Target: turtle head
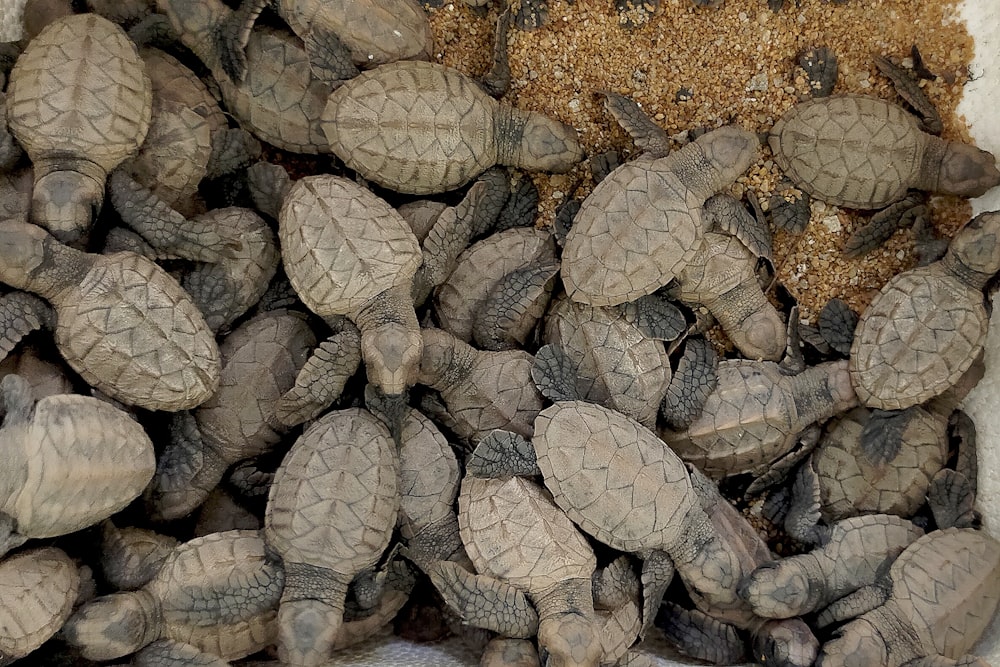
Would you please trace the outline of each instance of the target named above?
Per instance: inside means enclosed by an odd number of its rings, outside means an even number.
[[[970,144],[959,142],[948,142],[946,146],[940,163],[936,191],[967,197],[978,197],[1000,183],[1000,172],[997,168],[995,159],[993,155]]]
[[[43,175],[36,181],[32,197],[31,221],[47,230],[61,242],[78,248],[85,245],[93,220],[99,212],[103,203],[105,184],[77,171],[59,170]]]
[[[576,130],[570,126],[538,113],[525,113],[523,117],[523,126],[519,140],[511,148],[511,155],[509,159],[503,159],[502,163],[521,168],[561,173],[567,171],[583,158],[583,150],[579,142]],[[502,141],[498,141],[498,146],[506,145]]]
[[[161,632],[160,619],[155,601],[151,595],[144,591],[116,593],[100,597],[81,606],[67,622],[61,632],[64,640],[81,651],[82,656],[89,660],[99,661],[116,659],[135,652],[159,637]]]
[[[816,663],[816,667],[866,667],[889,664],[888,650],[884,639],[872,622],[865,618],[859,618],[844,626],[834,638],[824,644]]]
[[[961,265],[988,278],[1000,270],[1000,212],[990,212],[978,214],[956,233],[949,246],[947,254],[949,262],[956,261]]]
[[[596,667],[603,656],[603,649],[600,642],[598,629],[591,620],[576,612],[572,612],[540,620],[538,630],[538,640],[540,647],[547,652],[548,657],[545,663],[546,667]]]
[[[398,322],[389,322],[372,329],[363,329],[361,337],[361,350],[369,381],[388,395],[398,395],[403,393],[413,381],[421,360],[422,340],[419,330],[415,331],[406,324]]]
[[[740,583],[738,593],[747,602],[755,614],[762,617],[782,619],[794,617],[812,610],[818,602],[816,587],[812,583],[804,567],[796,559],[786,559],[782,561],[767,562],[760,566]]]
[[[767,622],[755,633],[753,644],[754,658],[762,664],[783,667],[809,667],[814,664],[819,648],[819,642],[805,623],[800,619],[771,620]]]
[[[30,289],[37,271],[46,261],[48,249],[54,240],[44,229],[29,223],[8,221],[0,224],[0,281],[19,289]]]

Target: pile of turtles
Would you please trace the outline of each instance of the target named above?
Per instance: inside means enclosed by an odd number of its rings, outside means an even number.
[[[893,277],[860,315],[833,299],[812,328],[774,294],[770,228],[796,224],[796,209],[747,207],[728,187],[759,158],[763,139],[733,124],[697,134],[681,149],[629,98],[605,92],[606,109],[642,150],[632,161],[592,155],[595,189],[560,209],[554,229],[536,228],[537,192],[520,171],[566,171],[585,158],[573,127],[494,100],[510,81],[505,34],[545,19],[545,3],[525,1],[499,20],[493,69],[480,81],[434,62],[427,16],[415,0],[370,0],[354,3],[245,0],[233,9],[217,0],[28,2],[25,41],[1,46],[4,122],[0,139],[0,446],[10,455],[0,474],[0,665],[30,655],[48,665],[129,660],[133,665],[336,664],[338,651],[384,632],[392,622],[411,638],[462,634],[487,665],[642,665],[652,660],[639,642],[654,628],[683,654],[722,665],[751,659],[769,665],[985,665],[969,652],[1000,604],[1000,544],[978,528],[975,427],[956,406],[982,376],[988,288],[1000,268],[1000,212],[978,214],[951,239],[925,239],[922,265]],[[834,205],[882,211],[847,243],[852,254],[873,249],[906,219],[923,219],[913,189],[975,197],[1000,183],[992,154],[934,136],[934,113],[905,69],[879,62],[920,116],[876,98],[820,92],[790,110],[764,138],[780,168],[804,193]],[[316,154],[326,167],[305,175],[260,157]],[[810,75],[828,83],[835,56],[826,52]],[[723,353],[705,335],[716,323],[735,350]]]

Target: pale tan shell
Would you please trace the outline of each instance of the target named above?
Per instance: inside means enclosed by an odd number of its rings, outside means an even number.
[[[142,426],[124,412],[104,401],[91,397],[67,394],[46,397],[37,402],[30,422],[5,423],[0,432],[9,470],[19,472],[11,494],[0,502],[0,511],[16,519],[17,533],[30,538],[54,537],[86,528],[122,509],[139,495],[151,479],[155,466],[153,445]]]
[[[202,316],[180,285],[151,260],[131,252],[121,252],[106,256],[93,255],[94,264],[78,284],[69,285],[50,300],[57,311],[56,342],[67,362],[89,383],[117,400],[149,409],[173,411],[192,408],[208,399],[217,388],[220,368],[218,347]]]
[[[886,283],[861,316],[851,349],[850,362],[851,377],[861,402],[870,407],[888,410],[901,409],[922,403],[942,393],[957,382],[983,349],[988,323],[982,292],[964,284],[936,263],[898,274]]]
[[[460,475],[457,459],[446,438],[430,420],[417,410],[409,410],[403,420],[399,452],[400,462],[400,495],[399,522],[401,534],[405,539],[410,539],[423,528],[436,522],[445,520],[454,513],[454,500],[457,495]]]
[[[0,629],[0,659],[6,663],[18,660],[36,649],[56,633],[71,614],[80,584],[80,578],[77,567],[63,551],[53,547],[22,551],[0,562]]]
[[[408,225],[392,207],[368,190],[347,179],[330,175],[316,175],[298,180],[287,194],[279,216],[279,235],[284,265],[290,281],[303,302],[319,316],[351,313],[379,294],[394,287],[406,285],[422,262],[420,247]]]
[[[466,476],[463,480],[459,497],[459,521],[462,539],[471,560],[480,573],[490,574],[530,594],[542,593],[568,579],[590,579],[596,564],[595,556],[583,536],[536,483],[524,478],[486,479]]]
[[[8,91],[8,116],[11,129],[38,169],[46,159],[72,157],[94,163],[107,173],[137,149],[147,132],[151,113],[151,86],[135,46],[121,28],[96,14],[82,14],[63,17],[50,24],[29,44],[12,71]]]
[[[535,423],[534,445],[539,466],[555,502],[581,528],[601,541],[623,551],[636,551],[673,545],[683,541],[686,515],[697,501],[684,463],[650,431],[634,420],[596,404],[579,401],[556,402],[540,413]]]

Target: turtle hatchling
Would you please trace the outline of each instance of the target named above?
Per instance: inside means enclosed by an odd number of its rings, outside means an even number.
[[[92,397],[70,394],[49,396],[34,403],[26,380],[16,375],[7,375],[0,383],[0,390],[6,414],[0,433],[0,443],[6,462],[0,473],[0,555],[28,539],[53,537],[77,531],[99,522],[125,507],[140,494],[152,477],[155,466],[153,445],[143,428],[127,414],[109,403]]]
[[[0,281],[18,289],[32,290],[47,300],[55,311],[54,334],[57,347],[69,365],[94,387],[120,402],[153,410],[173,411],[192,408],[208,399],[218,386],[220,370],[219,349],[205,319],[180,285],[155,263],[135,253],[124,252],[102,255],[81,252],[63,244],[34,224],[10,222],[0,224]],[[34,314],[28,321],[5,302],[0,308],[4,337],[0,349],[9,350],[20,336],[54,319],[40,299],[33,303]]]
[[[140,147],[151,123],[152,85],[134,44],[120,27],[96,14],[62,16],[44,29],[25,49],[11,73],[7,101],[9,127],[33,161],[35,181],[31,220],[47,229],[64,243],[75,243],[88,234],[93,217],[101,208],[107,174]]]
[[[338,88],[331,94],[323,115],[322,128],[334,153],[365,178],[402,193],[423,194],[442,192],[460,187],[496,163],[531,170],[565,172],[583,157],[575,129],[535,112],[523,111],[495,101],[470,78],[456,70],[437,63],[418,61],[400,61],[369,70]]]
[[[837,95],[805,101],[792,107],[771,129],[768,140],[777,164],[797,187],[831,204],[860,209],[880,208],[904,197],[908,188],[972,197],[978,196],[1000,183],[1000,175],[993,155],[968,144],[943,140],[921,131],[916,118],[898,106],[874,97],[855,95]]]
[[[985,212],[975,217],[955,234],[943,259],[931,264],[899,273],[887,282],[862,314],[851,349],[849,364],[851,380],[862,403],[870,407],[886,410],[902,409],[925,402],[954,386],[982,352],[989,322],[982,291],[1000,267],[1000,212]]]
[[[821,667],[868,665],[899,667],[903,665],[986,665],[984,661],[968,654],[991,620],[1000,601],[1000,544],[984,532],[971,529],[951,528],[930,533],[916,540],[897,558],[888,571],[869,591],[869,611],[838,629],[836,637],[823,645],[817,664]]]

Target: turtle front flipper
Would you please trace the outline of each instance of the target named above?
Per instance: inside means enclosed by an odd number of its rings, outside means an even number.
[[[773,264],[772,239],[765,220],[750,214],[741,202],[728,193],[715,194],[704,202],[703,209],[707,229],[722,232],[737,237],[755,257],[764,259]]]
[[[467,474],[479,477],[496,477],[523,476],[528,477],[541,475],[533,446],[522,436],[508,431],[494,430],[481,439],[466,462]]]
[[[461,617],[466,624],[496,632],[506,637],[519,638],[530,638],[536,636],[538,629],[538,614],[525,594],[517,588],[490,576],[473,574],[456,563],[448,561],[440,561],[431,565],[427,573],[435,587],[450,608]]]
[[[679,430],[685,429],[700,416],[708,396],[715,390],[718,380],[718,355],[709,341],[701,337],[692,337],[685,340],[685,348],[677,366],[660,407],[660,413],[671,429]]]
[[[698,610],[685,609],[671,602],[664,602],[654,624],[664,633],[667,640],[685,655],[717,665],[732,665],[744,662],[747,657],[745,642],[740,636],[736,627],[707,615]]]
[[[631,137],[638,148],[651,157],[663,157],[670,153],[670,139],[665,130],[656,125],[634,100],[619,94],[609,91],[604,91],[601,93],[605,99],[604,106],[620,125]]]
[[[558,345],[549,344],[540,348],[535,355],[531,371],[531,376],[541,394],[554,402],[578,400],[582,400],[577,386],[578,378],[578,369],[566,352]]]
[[[829,535],[829,529],[821,523],[821,502],[819,478],[814,467],[813,460],[810,456],[801,466],[792,485],[792,498],[784,522],[785,531],[794,539],[803,544],[816,545],[825,543]]]
[[[646,631],[653,623],[666,591],[674,577],[675,567],[671,557],[663,550],[653,550],[643,558],[641,577],[643,603],[642,616],[643,621],[639,635],[641,640],[644,636]]]
[[[335,33],[317,22],[312,22],[303,40],[304,47],[308,58],[312,74],[318,79],[332,85],[357,76],[361,71],[353,64],[350,51]]]
[[[31,293],[20,291],[15,291],[0,296],[0,360],[6,358],[22,339],[30,333],[41,328],[51,329],[55,321],[53,309],[44,301]]]
[[[920,87],[918,79],[902,67],[898,66],[886,57],[879,55],[874,57],[875,64],[879,71],[891,81],[896,92],[907,102],[920,118],[922,130],[934,135],[939,135],[943,129],[942,120],[934,105]]]
[[[816,617],[815,627],[822,628],[860,616],[882,605],[889,598],[889,591],[876,584],[872,584],[858,589],[831,603]]]
[[[483,349],[496,351],[515,348],[527,342],[548,305],[559,268],[558,262],[547,261],[533,263],[506,274],[489,292],[473,324],[473,338]]]
[[[844,244],[843,251],[845,256],[852,259],[864,256],[883,245],[897,230],[914,226],[918,220],[929,218],[926,196],[920,192],[909,192],[907,196],[874,214],[868,223],[856,228]]]
[[[233,83],[241,83],[246,76],[248,67],[245,50],[253,27],[260,14],[273,0],[242,0],[238,9],[229,14],[225,19],[218,22],[213,28],[212,37],[223,70]]]
[[[931,481],[927,495],[928,501],[935,523],[940,530],[951,527],[964,528],[976,528],[980,518],[975,506],[975,493],[968,477],[962,473],[945,467],[938,472]]]

